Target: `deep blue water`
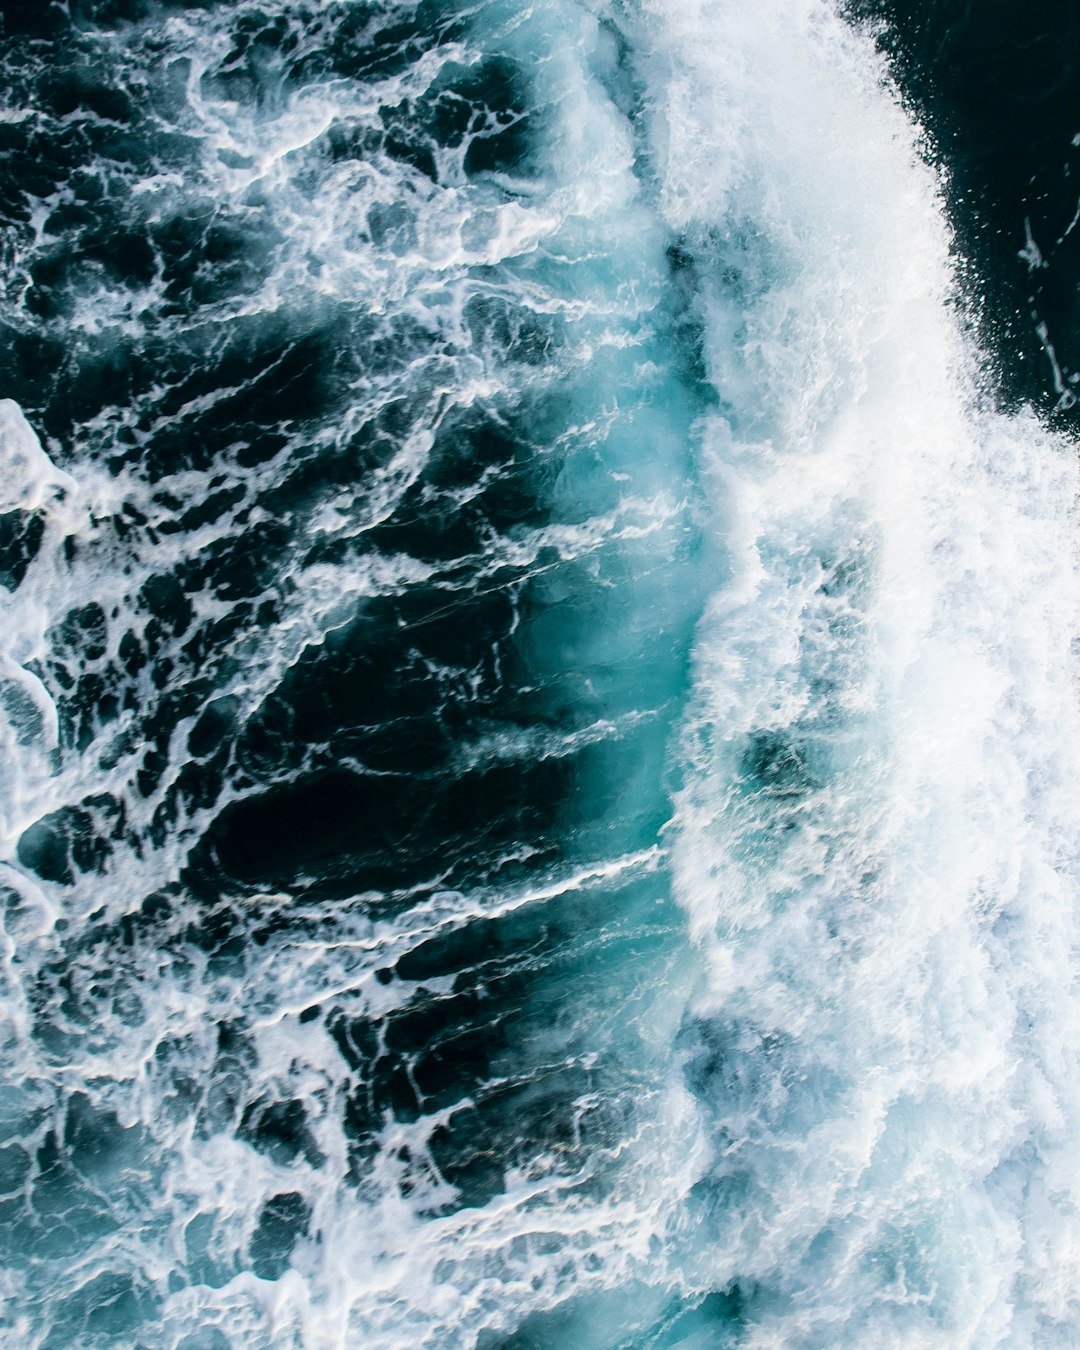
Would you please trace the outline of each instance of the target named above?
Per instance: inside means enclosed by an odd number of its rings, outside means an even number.
[[[0,1085],[0,1340],[14,1347],[668,1350],[1073,1347],[1080,1342],[1080,986],[1080,739],[1075,414],[1080,177],[1075,18],[1045,5],[645,0],[641,3],[70,2],[0,5],[0,876],[4,1075]]]

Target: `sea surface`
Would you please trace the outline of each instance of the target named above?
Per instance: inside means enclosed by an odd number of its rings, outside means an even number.
[[[1069,1350],[1080,1346],[1080,406],[1080,9],[1047,0],[186,0],[0,1],[0,1345],[25,1350]]]

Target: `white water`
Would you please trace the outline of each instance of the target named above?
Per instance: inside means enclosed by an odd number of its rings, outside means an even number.
[[[1076,524],[1077,456],[1026,416],[1007,419],[985,408],[957,311],[938,186],[868,47],[817,4],[788,3],[759,14],[682,5],[665,10],[656,103],[664,112],[666,218],[704,237],[713,272],[710,366],[733,411],[706,427],[703,451],[718,535],[731,573],[710,600],[696,646],[695,694],[682,749],[689,763],[672,830],[677,891],[708,967],[693,1008],[720,1064],[705,1095],[718,1206],[709,1211],[712,1244],[693,1263],[698,1277],[761,1282],[747,1346],[1070,1346],[1080,1338],[1076,979],[1080,769],[1075,644],[1080,625]],[[766,736],[790,758],[748,782],[747,748]],[[747,277],[745,306],[724,296],[720,269],[733,263]]]
[[[46,543],[5,620],[5,673],[40,712],[38,743],[11,718],[4,854],[22,902],[8,911],[11,1113],[38,1143],[73,1092],[84,1092],[120,1122],[89,1186],[116,1224],[31,1275],[89,1286],[105,1270],[135,1270],[161,1294],[154,1342],[169,1346],[454,1347],[560,1309],[535,1344],[791,1347],[1049,1347],[1080,1342],[1076,913],[1080,836],[1080,738],[1073,644],[1080,627],[1075,454],[1028,417],[1004,418],[986,406],[957,303],[939,187],[868,39],[811,1],[677,3],[621,18],[640,95],[637,128],[626,118],[633,83],[602,14],[556,4],[508,19],[550,112],[545,178],[508,205],[351,165],[320,180],[314,217],[302,153],[333,121],[374,121],[378,108],[336,83],[259,117],[201,92],[219,38],[182,33],[198,55],[185,85],[211,191],[239,200],[255,180],[279,209],[271,280],[243,305],[269,313],[293,296],[360,294],[373,310],[460,325],[468,268],[498,264],[529,305],[564,316],[585,381],[571,386],[555,522],[493,543],[488,569],[551,552],[589,564],[608,544],[634,579],[633,604],[536,630],[533,669],[583,671],[605,707],[597,738],[642,714],[620,662],[645,667],[665,617],[704,590],[686,711],[671,749],[674,812],[660,851],[618,833],[628,803],[656,786],[625,782],[602,848],[537,887],[399,894],[400,913],[373,922],[357,904],[301,941],[289,932],[231,966],[176,952],[122,974],[133,1001],[96,993],[114,954],[89,952],[71,975],[92,1011],[90,1034],[66,1006],[46,1052],[31,1037],[32,978],[64,948],[55,919],[82,929],[100,905],[113,914],[179,874],[180,842],[115,858],[104,878],[70,892],[27,876],[14,851],[23,827],[91,791],[123,791],[135,755],[98,756],[114,729],[57,765],[54,709],[33,672],[56,616],[89,598],[123,607],[161,556],[121,557],[102,544],[99,524],[123,495],[159,519],[137,475],[112,485],[96,467],[55,469],[14,410],[3,405],[3,453],[21,464],[4,504],[47,508]],[[610,1059],[635,1087],[624,1131],[564,1159],[545,1147],[486,1204],[455,1210],[428,1146],[445,1113],[385,1124],[369,1184],[349,1186],[341,1107],[353,1081],[324,1026],[295,1015],[330,995],[375,1015],[418,992],[374,972],[435,934],[631,879],[642,925],[664,893],[667,865],[685,921],[647,981],[599,966],[581,1006],[531,1009],[529,1056]],[[664,243],[676,236],[694,263],[708,376],[721,402],[689,427],[685,408],[641,405],[620,424],[617,403],[663,379],[636,322],[655,302]],[[252,646],[227,692],[254,708],[301,652],[341,622],[342,602],[433,581],[405,558],[378,568],[296,571],[284,621]],[[268,1159],[224,1128],[207,1133],[163,1088],[183,1071],[246,1074],[246,1092],[303,1100],[321,1161]],[[423,465],[437,412],[359,501],[325,503],[317,528],[347,539],[386,514]],[[280,1279],[258,1279],[242,1258],[268,1196],[302,1193],[312,1220]],[[694,509],[706,540],[692,584],[653,567]],[[42,1346],[48,1330],[11,1271],[4,1327],[13,1345]],[[688,1305],[737,1286],[740,1313],[659,1330],[674,1290]],[[383,248],[349,227],[361,210],[405,200],[412,226]],[[486,398],[504,375],[474,353],[447,377],[448,402]],[[569,753],[558,739],[494,732],[461,758]],[[245,1014],[250,1059],[221,1068],[216,1024]],[[139,317],[98,291],[74,319],[86,331]],[[175,476],[176,494],[196,499],[206,485]],[[88,547],[69,565],[62,544],[71,533]],[[139,187],[166,197],[181,185],[148,179]],[[134,810],[147,822],[167,787]]]

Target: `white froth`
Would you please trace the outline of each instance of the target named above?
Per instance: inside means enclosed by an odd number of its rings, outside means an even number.
[[[382,82],[327,80],[256,110],[213,89],[232,38],[204,14],[167,19],[163,39],[191,57],[175,128],[199,145],[191,175],[152,171],[126,185],[166,221],[199,198],[242,213],[256,198],[273,204],[259,286],[206,306],[216,324],[347,302],[377,324],[409,320],[433,338],[410,368],[366,373],[350,410],[320,427],[289,427],[284,450],[253,469],[234,446],[215,464],[213,490],[234,494],[215,520],[177,533],[176,511],[207,497],[206,474],[180,468],[151,483],[129,466],[113,480],[100,463],[118,443],[152,445],[158,422],[113,410],[84,428],[86,464],[56,469],[15,402],[0,400],[0,512],[43,513],[43,542],[9,603],[0,655],[0,865],[9,893],[0,952],[9,1076],[1,1103],[33,1151],[78,1093],[125,1130],[103,1188],[119,1227],[71,1263],[76,1285],[112,1268],[136,1272],[159,1292],[161,1344],[297,1347],[459,1347],[558,1309],[574,1345],[643,1344],[676,1294],[692,1304],[736,1286],[743,1301],[740,1346],[790,1350],[1039,1347],[1080,1342],[1080,1112],[1077,878],[1080,867],[1080,728],[1072,644],[1080,626],[1073,453],[1027,414],[1003,418],[979,395],[976,354],[961,327],[940,192],[871,44],[820,1],[654,0],[634,15],[594,13],[552,4],[483,19],[534,73],[548,141],[539,178],[466,182],[463,147],[441,152],[439,183],[382,153],[330,163],[319,147],[329,129],[380,131],[380,111],[430,91],[447,68],[480,60],[472,41],[441,46]],[[564,816],[568,861],[515,883],[449,890],[444,877],[322,908],[299,895],[247,896],[252,913],[289,909],[293,924],[237,955],[209,955],[181,938],[203,916],[181,885],[190,846],[240,790],[181,813],[150,843],[184,765],[195,714],[175,720],[158,785],[136,792],[139,720],[159,695],[144,675],[135,701],[76,748],[61,738],[50,654],[77,674],[115,667],[143,585],[260,523],[259,497],[299,454],[348,445],[413,383],[431,390],[416,426],[365,483],[296,514],[282,572],[266,588],[281,617],[239,639],[215,693],[248,718],[303,656],[374,600],[439,587],[452,603],[465,564],[482,590],[515,569],[556,617],[587,592],[602,597],[581,619],[521,629],[521,650],[537,683],[567,676],[598,711],[574,732],[492,725],[460,748],[453,767],[565,756],[663,720],[647,696],[649,655],[705,592],[683,733],[672,750],[675,817],[655,845],[605,836],[656,783],[583,778]],[[610,894],[645,942],[671,869],[687,926],[647,972],[597,992],[606,934],[581,955],[569,1006],[537,1003],[495,1074],[611,1062],[622,1129],[590,1146],[544,1147],[488,1201],[463,1208],[435,1164],[431,1137],[470,1101],[381,1126],[366,1183],[351,1178],[345,1104],[359,1082],[324,1023],[299,1015],[333,999],[359,1018],[454,994],[451,976],[383,983],[377,974],[429,942],[483,923]],[[421,476],[446,417],[536,389],[558,393],[564,430],[532,448],[554,481],[552,520],[487,539],[485,556],[437,564],[378,552],[307,563],[310,538],[345,547],[389,518]],[[56,811],[108,794],[123,802],[132,839],[71,888],[37,878],[16,854],[21,834]],[[657,363],[653,313],[662,302],[664,247],[675,241],[690,259],[711,410],[692,420],[689,395]],[[538,367],[508,373],[499,349],[466,339],[469,299],[501,296],[565,325],[565,349]],[[240,1081],[247,1100],[301,1101],[317,1155],[276,1160],[242,1142],[229,1092]],[[159,277],[136,296],[89,283],[73,300],[72,331],[106,334],[147,318],[182,336]],[[76,942],[164,886],[180,895],[167,949],[106,952]],[[280,1279],[256,1278],[247,1255],[265,1202],[299,1193],[312,1217]],[[102,610],[102,654],[63,653],[57,625],[91,603]],[[36,1040],[38,975],[61,962],[70,994],[49,1005],[49,1045]],[[205,590],[191,596],[194,627],[228,615],[230,602]],[[104,525],[125,508],[147,520],[146,533],[121,546]],[[221,389],[169,413],[180,424],[243,390]],[[30,1347],[43,1338],[24,1317],[0,1313],[0,1329]],[[585,834],[574,812],[595,798],[613,805]],[[243,1023],[242,1048],[223,1058],[216,1028]],[[683,594],[659,562],[686,546]],[[397,212],[380,243],[369,221],[388,207]],[[608,1104],[581,1093],[578,1124]],[[447,688],[466,688],[472,672],[445,669]],[[0,1290],[17,1307],[19,1275],[6,1274]],[[694,514],[709,537],[693,554]]]
[[[66,494],[75,490],[75,483],[69,475],[57,469],[46,454],[18,404],[8,397],[0,400],[0,513],[12,511],[58,510]]]
[[[701,264],[715,295],[710,369],[729,410],[706,431],[705,452],[731,578],[712,598],[698,638],[695,704],[684,744],[690,770],[675,822],[677,892],[711,966],[697,1013],[765,1076],[747,1099],[706,1101],[711,1128],[739,1141],[737,1167],[719,1151],[712,1167],[718,1185],[737,1174],[752,1190],[720,1220],[711,1278],[753,1280],[770,1290],[745,1344],[936,1346],[1036,1345],[1080,1335],[1080,1311],[1063,1296],[1080,1236],[1080,1193],[1061,1165],[1079,1126],[1074,1061],[1058,1028],[1080,1025],[1080,994],[1072,968],[1080,855],[1080,735],[1073,637],[1080,627],[1075,455],[1025,414],[1008,419],[985,407],[954,306],[947,233],[936,187],[868,44],[818,3],[792,3],[760,15],[683,3],[657,10],[665,215],[701,243]],[[767,746],[786,782],[753,779],[753,747]],[[737,297],[725,296],[724,266],[742,273]],[[702,162],[718,146],[718,172]]]
[[[62,1123],[65,1104],[81,1094],[124,1130],[126,1178],[110,1200],[120,1236],[82,1241],[69,1288],[108,1272],[130,1273],[161,1297],[154,1333],[169,1345],[215,1332],[232,1346],[462,1345],[581,1291],[636,1278],[648,1265],[671,1208],[702,1170],[697,1127],[677,1077],[661,1092],[681,1003],[665,996],[663,974],[685,983],[676,955],[613,1014],[593,986],[554,1024],[540,1005],[493,1072],[511,1078],[595,1065],[599,1040],[650,1046],[651,1062],[615,1065],[612,1080],[636,1085],[626,1135],[595,1151],[580,1144],[581,1122],[607,1105],[586,1092],[577,1103],[579,1144],[543,1149],[489,1202],[463,1208],[433,1163],[429,1139],[468,1099],[407,1125],[384,1120],[363,1185],[351,1178],[346,1103],[362,1087],[324,1023],[299,1020],[312,1004],[335,999],[350,1017],[379,1017],[421,998],[449,998],[450,977],[382,984],[375,974],[435,938],[554,903],[633,893],[645,936],[664,887],[661,849],[627,849],[603,834],[573,843],[568,865],[533,871],[531,883],[449,891],[439,876],[410,892],[350,896],[331,912],[296,895],[246,897],[252,911],[291,910],[285,933],[239,954],[211,956],[181,936],[204,918],[181,884],[190,846],[237,793],[229,784],[210,808],[171,806],[196,716],[187,713],[169,727],[160,780],[138,789],[142,721],[160,697],[146,672],[135,684],[135,700],[76,747],[58,737],[54,691],[34,673],[53,657],[70,677],[118,669],[128,628],[147,623],[142,588],[262,522],[260,494],[286,474],[292,457],[351,444],[392,403],[425,384],[431,394],[412,431],[362,485],[298,514],[282,572],[262,596],[281,605],[272,628],[249,627],[225,655],[215,694],[241,720],[253,715],[300,658],[370,602],[423,586],[444,588],[452,605],[463,566],[472,567],[482,594],[516,574],[557,588],[556,563],[578,566],[581,586],[602,585],[613,554],[645,578],[687,527],[679,474],[684,416],[641,408],[641,427],[625,425],[608,382],[638,398],[621,356],[656,340],[643,321],[659,300],[664,231],[639,195],[629,128],[580,58],[599,44],[594,19],[553,8],[521,32],[519,58],[549,53],[538,79],[560,148],[542,182],[467,183],[461,164],[443,163],[438,185],[386,155],[330,162],[319,142],[330,128],[381,130],[380,110],[427,91],[445,66],[478,60],[479,49],[445,45],[379,87],[332,79],[258,112],[215,93],[212,75],[229,50],[225,24],[173,16],[155,39],[191,58],[174,126],[198,147],[189,174],[110,170],[157,223],[211,201],[244,216],[255,193],[274,207],[259,286],[206,305],[199,320],[224,324],[346,302],[391,337],[404,319],[431,339],[412,365],[366,371],[348,411],[318,427],[289,427],[286,449],[252,469],[232,446],[207,473],[178,467],[152,481],[130,462],[109,489],[100,461],[215,411],[246,390],[223,387],[172,408],[105,409],[74,447],[84,506],[75,547],[65,551],[56,519],[15,594],[5,648],[26,704],[45,691],[33,742],[16,724],[3,746],[12,769],[3,799],[5,855],[19,903],[6,907],[3,974],[13,1030],[8,1073],[28,1086],[13,1117]],[[556,444],[535,447],[556,466],[552,521],[485,540],[486,554],[437,566],[377,552],[307,563],[308,535],[343,546],[390,517],[425,469],[439,425],[456,409],[497,406],[549,385],[559,389],[567,414]],[[27,830],[87,798],[120,800],[135,845],[117,841],[102,870],[70,886],[37,879],[16,846]],[[173,314],[161,273],[138,295],[86,276],[64,323],[101,341],[145,321],[184,341],[192,320]],[[487,296],[567,324],[566,350],[535,366],[507,372],[503,352],[469,337],[466,305]],[[271,1160],[238,1137],[238,1083],[246,1100],[300,1101],[320,1162]],[[570,653],[579,678],[601,686],[650,621],[640,616],[612,645],[600,623],[529,650],[537,680],[559,678]],[[311,1222],[278,1280],[253,1276],[249,1248],[266,1201],[279,1194],[301,1194]],[[102,952],[93,925],[130,918],[155,887],[179,894],[166,946]],[[543,754],[612,742],[653,715],[626,694],[565,744],[549,735]],[[47,508],[56,474],[23,421],[21,499]],[[49,1043],[39,1040],[34,979],[62,961],[72,998],[48,1007]],[[61,620],[98,605],[101,654],[63,650]],[[493,737],[451,765],[533,755],[537,745]],[[205,588],[190,595],[192,631],[228,616],[231,602]],[[230,499],[214,518],[177,531],[177,517],[215,491]],[[402,208],[380,244],[369,226],[372,211]],[[122,541],[112,522],[127,510],[147,523]],[[240,1025],[240,1049],[220,1052],[217,1028]],[[51,203],[40,206],[32,248],[47,243]],[[164,643],[181,679],[186,667],[180,638]],[[657,389],[665,378],[643,353],[643,383]],[[471,671],[437,671],[449,689],[465,687]],[[676,1136],[683,1141],[669,1164],[656,1162]],[[602,260],[617,238],[613,271]]]

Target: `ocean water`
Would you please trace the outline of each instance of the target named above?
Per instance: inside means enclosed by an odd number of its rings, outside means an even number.
[[[33,1350],[459,1350],[1050,1350],[1080,1345],[1080,587],[1076,502],[1077,84],[1069,9],[817,0],[484,0],[71,0],[65,5],[0,3],[0,919],[0,1343]]]

